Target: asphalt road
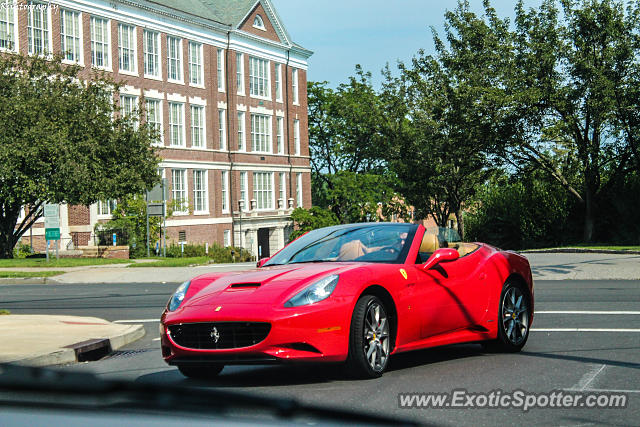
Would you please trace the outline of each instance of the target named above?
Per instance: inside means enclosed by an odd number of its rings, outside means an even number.
[[[517,424],[554,425],[638,425],[640,415],[640,281],[605,280],[593,281],[536,281],[536,317],[529,340],[523,351],[517,354],[485,353],[478,344],[459,345],[398,355],[391,360],[390,370],[380,379],[365,381],[344,380],[340,369],[333,367],[226,367],[218,379],[206,384],[186,379],[174,368],[166,366],[160,356],[156,321],[175,285],[157,284],[71,285],[0,285],[0,308],[10,309],[14,313],[41,313],[95,316],[114,321],[150,320],[145,323],[147,335],[142,339],[102,360],[59,368],[66,370],[93,372],[104,378],[123,378],[165,386],[193,384],[198,386],[297,398],[310,403],[331,405],[445,425],[513,425]],[[627,409],[532,409],[525,413],[520,409],[400,409],[398,403],[398,392],[451,392],[457,389],[480,392],[521,390],[538,393],[561,389],[589,391],[626,391],[628,398]]]

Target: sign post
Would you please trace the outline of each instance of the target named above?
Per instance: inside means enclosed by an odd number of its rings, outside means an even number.
[[[164,220],[166,217],[166,179],[163,178],[160,183],[153,187],[154,188],[146,193],[146,202],[147,240],[147,256],[150,257],[150,230],[149,217],[162,217],[163,228],[166,227]],[[163,229],[161,229],[159,240],[162,240]],[[164,248],[166,257],[166,233],[165,236],[165,243]]]
[[[60,231],[59,204],[45,204],[44,207],[45,229],[46,251],[47,262],[49,259],[49,251],[50,241],[56,241],[56,259],[59,259],[58,248],[59,250]]]

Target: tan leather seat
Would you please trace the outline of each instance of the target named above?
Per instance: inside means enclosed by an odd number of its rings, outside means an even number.
[[[338,261],[347,261],[354,260],[364,255],[365,254],[364,249],[362,243],[358,240],[355,240],[344,243],[341,247],[339,252]]]
[[[439,243],[437,235],[425,233],[423,237],[419,251],[421,253],[432,253],[436,251],[439,247]]]

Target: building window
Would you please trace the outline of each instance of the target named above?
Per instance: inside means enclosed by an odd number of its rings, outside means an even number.
[[[231,246],[230,233],[230,229],[229,231],[228,229],[223,231],[223,243],[224,247],[228,247]]]
[[[270,153],[271,151],[271,133],[270,131],[271,117],[265,115],[251,114],[251,129],[252,151]]]
[[[279,175],[279,199],[281,199],[283,204],[281,205],[286,208],[286,175],[284,172],[280,172]]]
[[[281,83],[282,75],[282,65],[276,62],[275,67],[275,83],[276,101],[282,102],[282,87]]]
[[[182,67],[181,63],[182,58],[181,45],[181,39],[176,37],[167,36],[167,42],[168,50],[167,54],[168,62],[167,60],[168,72],[168,79],[173,81],[182,82]]]
[[[249,72],[250,76],[250,94],[253,96],[267,98],[269,93],[268,60],[252,57],[250,57],[250,68]]]
[[[16,50],[15,43],[16,38],[15,35],[15,10],[13,0],[0,0],[0,49],[12,50]]]
[[[28,21],[27,25],[28,45],[28,50],[29,54],[45,55],[50,52],[49,43],[50,32],[49,31],[49,7],[35,7],[36,6],[27,8]]]
[[[272,183],[273,177],[273,172],[253,172],[253,198],[257,201],[257,210],[268,210],[273,209],[273,187]]]
[[[174,212],[184,213],[188,212],[187,183],[186,178],[186,171],[181,169],[172,169],[172,199],[174,203]]]
[[[221,186],[222,208],[222,212],[225,213],[229,211],[228,188],[228,171],[222,171],[221,174]]]
[[[224,109],[220,109],[218,110],[219,116],[219,135],[220,149],[225,151],[226,147],[226,120],[225,111]]]
[[[184,146],[184,104],[176,102],[169,102],[169,115],[170,137],[170,145],[175,146]]]
[[[295,119],[294,122],[293,137],[294,135],[294,145],[295,155],[300,155],[300,124],[299,120]]]
[[[97,212],[98,216],[111,216],[116,208],[118,202],[114,199],[110,199],[112,200],[98,201],[97,208]]]
[[[110,50],[109,43],[109,20],[95,17],[91,17],[90,20],[91,52],[92,60],[92,66],[96,67],[105,68],[109,67]]]
[[[259,14],[255,16],[253,24],[253,27],[261,30],[265,30],[266,31],[262,17]]]
[[[80,13],[61,9],[60,14],[61,40],[61,51],[64,57],[64,59],[75,62],[82,62],[81,51]]]
[[[246,140],[245,131],[245,112],[240,111],[239,113],[238,111],[238,125],[237,123],[238,131],[238,150],[240,151],[244,151],[245,149],[245,138]]]
[[[303,207],[303,202],[302,181],[302,174],[297,172],[296,176],[297,186],[296,184],[297,196],[297,207]]]
[[[236,53],[236,70],[237,90],[238,95],[244,95],[244,57],[242,53]]]
[[[189,42],[189,60],[190,82],[192,85],[196,85],[200,86],[203,85],[202,66],[202,44],[194,42]]]
[[[299,103],[298,84],[298,70],[293,68],[292,73],[292,99],[294,104],[298,104]]]
[[[197,213],[208,213],[208,202],[207,179],[207,170],[194,170],[193,174],[194,190],[194,211]]]
[[[143,39],[144,65],[144,72],[145,76],[160,77],[160,68],[159,64],[160,50],[159,33],[147,30],[145,29]]]
[[[283,154],[284,152],[284,136],[283,138],[284,130],[284,118],[280,117],[277,117],[277,153],[279,154]]]
[[[203,147],[205,142],[204,121],[204,106],[191,105],[191,143],[192,147]]]
[[[120,64],[118,68],[122,71],[131,72],[136,72],[136,58],[135,51],[136,47],[135,30],[135,26],[120,24],[118,25],[119,45],[119,60]]]
[[[248,188],[248,173],[245,171],[241,171],[240,174],[240,200],[243,201],[243,211],[245,211],[249,209],[248,193],[247,194]]]
[[[150,128],[156,131],[156,137],[153,142],[157,145],[163,145],[162,118],[161,101],[156,99],[145,99],[146,115],[146,122]]]
[[[217,51],[217,78],[218,90],[220,91],[224,91],[224,60],[223,49],[218,48]]]
[[[137,97],[132,95],[120,95],[120,108],[123,119],[130,116],[135,116],[137,107]]]

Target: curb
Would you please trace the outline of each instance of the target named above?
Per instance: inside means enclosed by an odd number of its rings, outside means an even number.
[[[558,248],[556,249],[546,249],[518,251],[520,253],[525,254],[532,253],[530,254],[541,253],[589,253],[612,254],[619,254],[640,255],[640,251],[632,250],[619,250],[597,249],[575,248]]]
[[[143,325],[138,324],[136,325],[131,325],[125,333],[110,338],[89,340],[69,345],[49,353],[40,355],[26,359],[18,360],[11,362],[22,365],[35,366],[44,366],[68,364],[92,360],[96,360],[107,355],[116,350],[143,337],[146,333]]]

